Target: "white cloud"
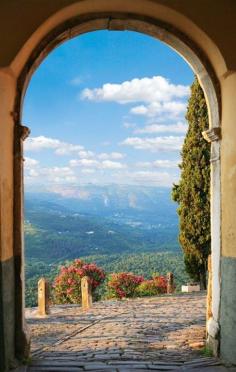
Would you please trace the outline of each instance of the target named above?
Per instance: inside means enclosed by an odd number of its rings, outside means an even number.
[[[125,168],[125,165],[119,162],[112,161],[108,160],[103,160],[105,161],[102,161],[101,165],[100,165],[102,169],[120,169]]]
[[[99,163],[98,161],[92,159],[88,159],[84,158],[86,159],[73,159],[69,161],[70,166],[73,167],[86,167],[86,168],[90,167],[94,168],[98,167]]]
[[[135,165],[137,168],[151,168],[152,166],[152,162],[144,161],[142,162],[136,162]]]
[[[59,147],[55,150],[55,154],[64,156],[62,155],[78,154],[83,150],[83,146],[79,145],[70,144],[70,143],[61,142]]]
[[[86,168],[84,169],[82,169],[81,172],[85,174],[92,174],[96,171],[94,169]]]
[[[136,183],[143,184],[155,185],[160,186],[170,186],[174,183],[173,182],[177,181],[177,176],[169,173],[167,172],[158,172],[144,171],[140,171],[138,172],[134,172],[131,176],[132,180]]]
[[[179,122],[176,124],[169,125],[165,124],[152,124],[148,125],[143,128],[139,128],[134,131],[135,134],[143,134],[162,133],[181,133],[185,134],[187,130],[188,126],[185,124],[181,122]]]
[[[43,179],[45,184],[47,183],[51,184],[52,183],[68,183],[75,182],[77,181],[77,177],[73,170],[71,168],[67,167],[60,167],[54,166],[56,167],[44,167],[30,168],[26,168],[25,175],[25,180],[31,182],[37,182],[42,180],[43,177]],[[39,164],[35,164],[36,167]]]
[[[25,162],[25,169],[29,169],[38,165],[39,163],[39,161],[35,159],[28,157],[26,157],[24,158]]]
[[[127,184],[137,185],[136,184],[142,185],[159,186],[171,186],[173,183],[178,181],[178,174],[168,173],[170,172],[164,172],[152,171],[142,170],[144,171],[124,172],[117,172],[117,173],[113,175],[113,179],[118,182],[122,182],[122,181]]]
[[[171,84],[168,79],[161,76],[154,76],[150,78],[147,77],[139,79],[137,78],[129,81],[125,81],[120,84],[114,84],[110,83],[104,84],[101,88],[89,89],[85,89],[82,91],[81,98],[96,101],[114,101],[122,104],[126,103],[139,102],[167,102],[175,98],[183,98],[189,95],[189,86]]]
[[[69,161],[69,163],[71,167],[83,167],[87,169],[90,168],[99,170],[100,169],[120,169],[125,168],[125,165],[119,162],[108,160],[99,161],[90,159],[83,159],[77,160],[79,159],[74,159]]]
[[[85,150],[81,150],[83,151],[79,151],[78,154],[80,158],[90,158],[95,156],[95,154],[91,151]]]
[[[175,118],[179,116],[185,112],[186,110],[186,103],[175,101],[171,101],[173,102],[153,102],[148,105],[141,105],[133,107],[130,111],[132,114],[148,116],[149,117],[153,117],[163,115],[165,115],[171,118]]]
[[[167,168],[165,169],[177,168],[177,166],[179,162],[178,160],[167,160],[159,159],[161,160],[156,160],[152,162],[139,162],[135,163],[135,165],[136,167],[141,169],[155,168]]]
[[[110,153],[101,153],[97,155],[98,159],[104,160],[111,159],[118,160],[116,159],[121,159],[125,157],[125,154],[118,152],[114,152]]]
[[[38,172],[34,169],[29,169],[27,173],[28,178],[29,177],[31,177],[35,178],[39,176],[39,172]]]
[[[76,145],[61,141],[57,139],[47,137],[43,136],[39,136],[37,137],[29,137],[25,142],[24,149],[27,151],[38,151],[46,149],[51,149],[55,150],[55,154],[60,155],[78,154],[80,151],[84,149],[84,147],[80,145]]]
[[[157,160],[153,162],[153,166],[159,168],[176,168],[178,165],[179,161],[177,160],[164,160],[160,159],[162,160]]]
[[[180,136],[168,136],[164,137],[151,137],[153,138],[148,137],[144,138],[136,137],[129,137],[124,140],[121,144],[121,145],[125,145],[130,146],[136,149],[143,150],[149,150],[153,152],[162,151],[178,151],[181,149],[184,139],[184,137]]]
[[[60,156],[71,155],[77,155],[81,160],[80,165],[87,164],[95,166],[99,164],[96,160],[90,159],[92,158],[102,160],[116,160],[124,158],[126,155],[122,153],[118,152],[105,153],[95,154],[94,152],[84,149],[84,146],[63,142],[57,139],[50,138],[44,136],[32,137],[27,140],[25,144],[25,151],[39,151],[45,149],[53,149],[55,154]],[[32,160],[28,160],[28,165],[30,161],[32,167]],[[72,164],[74,167],[75,162],[73,159]],[[86,163],[86,159],[91,161]],[[79,160],[78,163],[77,165],[79,165]]]
[[[27,138],[24,145],[24,149],[27,151],[36,151],[44,149],[56,149],[60,146],[61,142],[57,139],[54,139],[43,136],[40,136],[36,137],[31,137]]]
[[[69,167],[60,167],[54,166],[56,167],[49,167],[41,168],[40,171],[41,174],[47,176],[53,177],[57,176],[61,177],[74,176],[74,171]]]

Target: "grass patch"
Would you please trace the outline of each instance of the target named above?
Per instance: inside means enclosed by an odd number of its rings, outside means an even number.
[[[207,346],[206,346],[199,352],[204,356],[209,357],[213,357],[213,351]]]

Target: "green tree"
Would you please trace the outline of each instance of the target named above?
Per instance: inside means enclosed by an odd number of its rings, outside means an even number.
[[[192,279],[200,282],[201,288],[206,289],[207,259],[211,249],[210,230],[210,145],[202,138],[202,132],[208,128],[208,118],[207,107],[203,92],[196,77],[191,87],[191,93],[188,104],[186,119],[188,122],[188,129],[181,153],[182,161],[180,165],[181,175],[179,184],[173,184],[172,197],[179,205],[178,209],[180,228],[179,240],[183,250],[186,270]]]

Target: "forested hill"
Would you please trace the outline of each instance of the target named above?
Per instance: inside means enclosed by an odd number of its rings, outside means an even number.
[[[88,262],[95,262],[107,272],[130,271],[150,278],[154,271],[165,275],[169,270],[174,272],[178,286],[185,281],[187,277],[185,272],[182,254],[178,242],[178,220],[176,212],[176,205],[170,200],[170,189],[164,189],[124,186],[98,186],[88,185],[81,188],[67,189],[65,193],[27,192],[25,196],[25,240],[26,262],[26,306],[35,306],[37,302],[37,281],[42,275],[52,281],[58,272],[60,265],[77,258],[82,258]]]
[[[88,255],[147,252],[179,251],[177,236],[178,232],[178,224],[175,205],[170,199],[170,189],[142,188],[128,186],[124,187],[96,187],[89,185],[87,189],[84,188],[72,198],[53,193],[26,193],[25,204],[25,235],[26,257],[39,259],[45,262],[51,262]]]

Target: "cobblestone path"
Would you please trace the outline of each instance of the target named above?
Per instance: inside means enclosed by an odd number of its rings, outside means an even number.
[[[85,312],[78,306],[70,305],[53,307],[49,316],[45,318],[37,317],[35,309],[26,310],[27,321],[31,329],[32,339],[32,359],[31,366],[26,369],[31,372],[44,371],[83,371],[87,370],[106,371],[128,371],[173,370],[180,369],[188,370],[204,368],[204,371],[225,371],[224,367],[220,365],[218,361],[212,358],[204,358],[198,350],[204,346],[205,328],[205,292],[196,294],[177,295],[120,301],[107,301],[95,303],[92,309]]]

